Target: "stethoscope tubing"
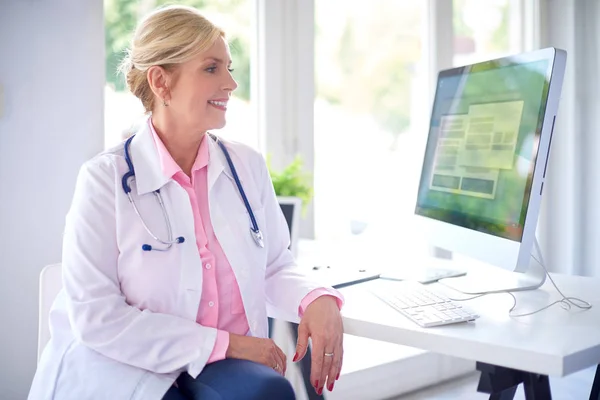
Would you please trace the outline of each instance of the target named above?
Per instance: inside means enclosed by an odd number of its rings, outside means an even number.
[[[156,250],[161,251],[165,251],[171,248],[173,244],[182,243],[186,240],[180,236],[173,240],[173,236],[170,218],[169,217],[159,189],[153,192],[161,208],[168,232],[168,240],[161,239],[151,231],[145,222],[131,194],[131,187],[128,182],[135,177],[135,172],[129,151],[131,142],[135,136],[132,136],[125,141],[124,148],[124,157],[128,167],[128,171],[122,176],[122,187],[144,228],[151,237],[158,242],[168,247],[164,248],[158,248],[145,244],[141,245],[144,251]],[[224,144],[215,135],[208,134],[219,146],[224,154],[238,190],[241,196],[251,221],[250,231],[254,240],[259,247],[264,247],[263,237],[238,175],[229,153]]]

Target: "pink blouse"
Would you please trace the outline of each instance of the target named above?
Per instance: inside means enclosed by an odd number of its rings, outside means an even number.
[[[241,335],[246,335],[249,329],[237,281],[230,264],[214,233],[210,217],[208,204],[207,167],[209,160],[207,137],[203,138],[191,171],[191,177],[187,176],[173,159],[157,134],[149,118],[149,123],[157,150],[164,175],[172,178],[185,189],[189,196],[194,218],[196,242],[202,262],[203,272],[203,284],[200,304],[197,315],[196,321],[204,326],[218,329],[216,343],[208,363],[224,359],[229,343],[229,333]],[[322,295],[331,295],[335,297],[340,308],[343,302],[341,295],[337,291],[324,288],[320,288],[310,292],[302,301],[299,307],[299,316],[301,316],[310,303]]]

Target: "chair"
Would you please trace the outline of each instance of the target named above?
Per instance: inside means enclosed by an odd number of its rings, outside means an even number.
[[[598,365],[596,371],[591,391],[589,399],[592,400],[600,400],[600,365]]]
[[[302,205],[302,200],[297,197],[292,197],[278,196],[277,199],[288,226],[290,237],[290,249],[295,258],[298,256],[298,247],[300,218]]]
[[[62,277],[61,264],[52,264],[43,268],[40,274],[39,287],[39,311],[38,320],[39,324],[38,329],[38,362],[44,349],[50,338],[49,321],[49,313],[55,299],[62,287]]]

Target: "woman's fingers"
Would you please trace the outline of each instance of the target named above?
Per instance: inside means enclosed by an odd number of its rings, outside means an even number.
[[[313,343],[312,351],[311,380],[315,388],[316,392],[320,395],[328,379],[328,375],[332,367],[338,346],[336,338],[328,339],[313,337],[312,343]],[[332,382],[336,376],[330,378]]]
[[[283,351],[276,345],[275,346],[275,351],[279,365],[280,369],[276,372],[282,373],[280,374],[285,375],[287,367],[287,358]]]
[[[317,391],[319,395],[322,393],[323,388],[326,384],[328,380],[334,381],[335,377],[328,376],[332,368],[334,359],[337,347],[330,344],[325,346],[325,351],[322,356],[323,356],[323,361],[321,373],[321,377],[319,381],[319,387]]]
[[[286,357],[285,355],[272,339],[262,339],[265,340],[268,346],[265,353],[267,362],[264,364],[275,370],[278,374],[284,375],[286,370]]]
[[[312,338],[311,365],[311,383],[315,389],[318,394],[320,388],[322,388],[322,378],[321,378],[324,359],[324,341],[321,340],[313,336]]]
[[[311,382],[319,396],[328,382],[334,383],[341,368],[343,325],[336,297],[325,295],[314,300],[307,308],[303,316],[298,330],[299,338],[297,348],[297,355],[294,360],[305,353],[309,336],[312,342]]]
[[[298,337],[295,356],[294,355],[293,362],[299,361],[305,356],[308,346],[309,332],[305,322],[302,320],[298,327]]]
[[[329,391],[332,391],[336,380],[338,379],[341,371],[343,356],[343,345],[339,344],[335,352],[333,357],[333,361],[329,370],[327,382],[327,387]]]

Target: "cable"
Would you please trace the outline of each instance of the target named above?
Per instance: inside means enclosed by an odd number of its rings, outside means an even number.
[[[510,317],[520,317],[532,315],[554,306],[556,304],[561,304],[561,307],[566,310],[570,310],[572,306],[585,310],[591,309],[592,305],[586,301],[575,297],[565,296],[561,290],[558,287],[546,267],[539,244],[536,237],[534,242],[535,248],[539,255],[540,259],[538,259],[533,253],[531,256],[543,269],[545,274],[550,280],[552,284],[562,298],[537,310],[528,313],[514,314],[512,313],[517,305],[517,297],[511,292],[516,291],[523,291],[521,290],[509,290],[491,293],[485,293],[465,298],[449,298],[453,301],[467,301],[491,294],[498,294],[505,293],[510,295],[513,299],[513,304],[508,313]]]
[[[513,314],[512,311],[517,307],[517,300],[515,295],[509,291],[506,292],[513,298],[513,305],[509,311],[509,316],[514,317],[519,317],[532,315],[549,308],[556,304],[561,304],[561,307],[566,310],[570,310],[572,306],[585,310],[591,309],[592,305],[587,301],[574,297],[565,296],[559,288],[550,274],[545,265],[544,259],[536,237],[534,242],[535,248],[539,254],[540,260],[532,254],[532,258],[543,268],[545,273],[550,280],[552,284],[562,298],[537,310],[531,312],[518,314]]]

